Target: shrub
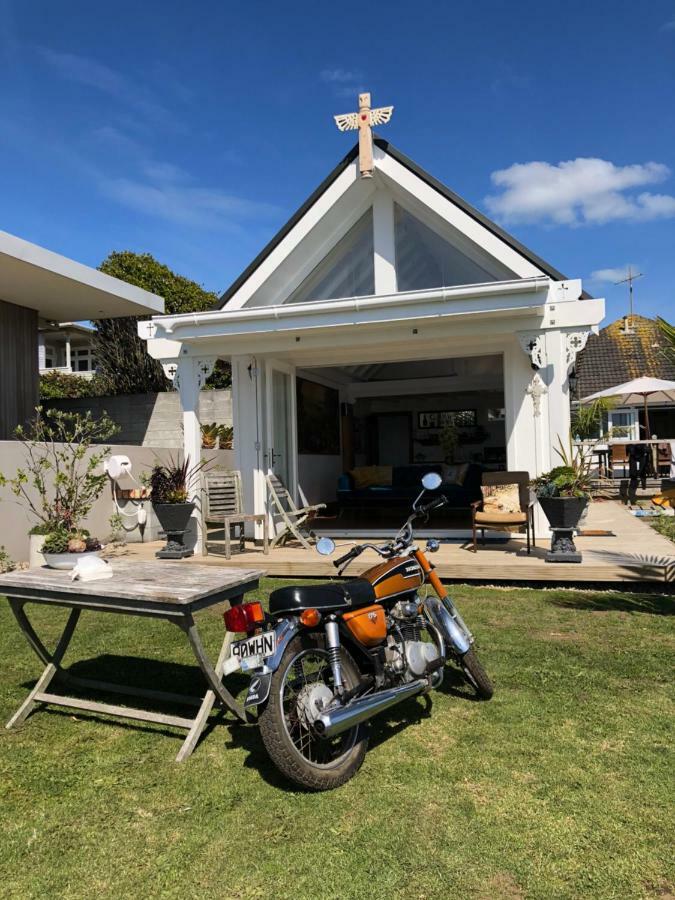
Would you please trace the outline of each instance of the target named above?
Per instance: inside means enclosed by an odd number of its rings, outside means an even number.
[[[106,396],[110,391],[107,379],[97,373],[89,380],[78,375],[55,371],[40,375],[39,391],[41,400],[67,399]]]

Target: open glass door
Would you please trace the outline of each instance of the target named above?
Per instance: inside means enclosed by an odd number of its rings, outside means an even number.
[[[267,363],[266,380],[266,399],[267,443],[266,460],[268,472],[274,473],[283,483],[293,496],[296,492],[296,409],[294,383],[295,379],[293,370],[281,363],[270,361]]]

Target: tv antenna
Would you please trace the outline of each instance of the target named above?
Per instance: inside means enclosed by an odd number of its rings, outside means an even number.
[[[627,276],[623,279],[614,283],[617,285],[628,283],[629,285],[629,298],[630,310],[629,317],[630,323],[632,326],[633,310],[633,282],[640,277],[644,277],[643,273],[633,273],[631,265],[628,266]]]

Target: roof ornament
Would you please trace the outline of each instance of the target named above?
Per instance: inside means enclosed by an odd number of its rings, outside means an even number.
[[[373,173],[372,127],[390,122],[394,107],[392,106],[371,109],[371,96],[369,92],[359,94],[359,112],[337,115],[334,118],[339,131],[359,130],[359,166],[361,177],[366,178],[371,178]]]

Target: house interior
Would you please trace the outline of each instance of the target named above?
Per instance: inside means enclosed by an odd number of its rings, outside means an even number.
[[[343,528],[393,526],[405,516],[418,491],[422,473],[433,470],[442,475],[448,506],[442,513],[444,528],[468,527],[471,501],[480,498],[480,472],[506,469],[506,443],[502,354],[489,354],[462,357],[302,369],[297,371],[298,483],[308,503],[327,503],[326,517]]]

